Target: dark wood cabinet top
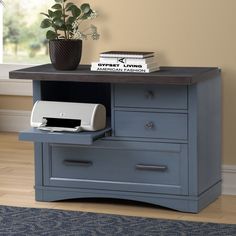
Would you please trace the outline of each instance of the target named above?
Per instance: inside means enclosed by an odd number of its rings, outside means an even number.
[[[190,85],[201,81],[206,79],[210,79],[220,74],[220,69],[216,67],[161,67],[160,71],[149,73],[131,73],[109,72],[102,72],[90,71],[90,65],[80,65],[77,70],[69,71],[61,71],[54,69],[51,64],[46,64],[44,65],[36,66],[19,70],[11,71],[8,76],[13,79],[39,80],[50,81],[72,81],[85,82],[108,83],[118,83],[141,84],[165,84],[186,85]]]

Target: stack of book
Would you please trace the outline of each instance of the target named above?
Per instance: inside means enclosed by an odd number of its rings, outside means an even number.
[[[91,70],[94,71],[99,71],[120,72],[145,73],[148,73],[160,70],[154,52],[142,52],[122,51],[110,51],[106,52],[100,53],[100,57],[99,62],[92,62],[91,66]]]

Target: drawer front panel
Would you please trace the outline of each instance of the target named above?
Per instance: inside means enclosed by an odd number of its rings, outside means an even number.
[[[126,143],[126,148],[104,148],[70,147],[54,145],[45,147],[44,154],[46,154],[45,171],[45,185],[72,187],[104,189],[130,191],[137,191],[174,194],[187,194],[187,162],[186,145],[177,145],[178,148],[168,150],[169,144],[163,147],[159,150],[143,150],[136,148],[129,150]]]
[[[115,111],[115,115],[114,130],[115,136],[132,137],[152,138],[169,139],[176,139],[187,140],[187,114],[162,113],[146,112],[141,112],[119,111]]]
[[[187,109],[187,86],[166,86],[162,85],[158,86],[146,85],[124,85],[118,84],[114,86],[114,105],[118,107],[131,107],[144,108],[177,109]]]

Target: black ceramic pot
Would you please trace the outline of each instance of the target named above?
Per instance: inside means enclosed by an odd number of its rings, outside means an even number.
[[[51,61],[56,70],[75,70],[79,64],[81,59],[82,47],[82,40],[65,40],[61,39],[59,40],[50,40],[49,43],[49,53]]]

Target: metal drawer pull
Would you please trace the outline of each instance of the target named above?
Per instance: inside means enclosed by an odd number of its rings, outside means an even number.
[[[145,95],[147,99],[153,99],[154,97],[154,92],[150,90],[148,90]]]
[[[82,166],[87,167],[92,166],[93,163],[90,161],[86,161],[80,160],[82,161],[77,160],[79,161],[73,160],[65,160],[62,162],[66,165],[70,165],[74,166],[74,165],[78,166]]]
[[[166,171],[168,169],[167,166],[163,165],[149,165],[141,164],[137,164],[136,167],[136,169],[140,170],[144,170],[157,171]]]
[[[153,129],[155,125],[154,124],[153,122],[147,122],[144,127],[147,129]]]

